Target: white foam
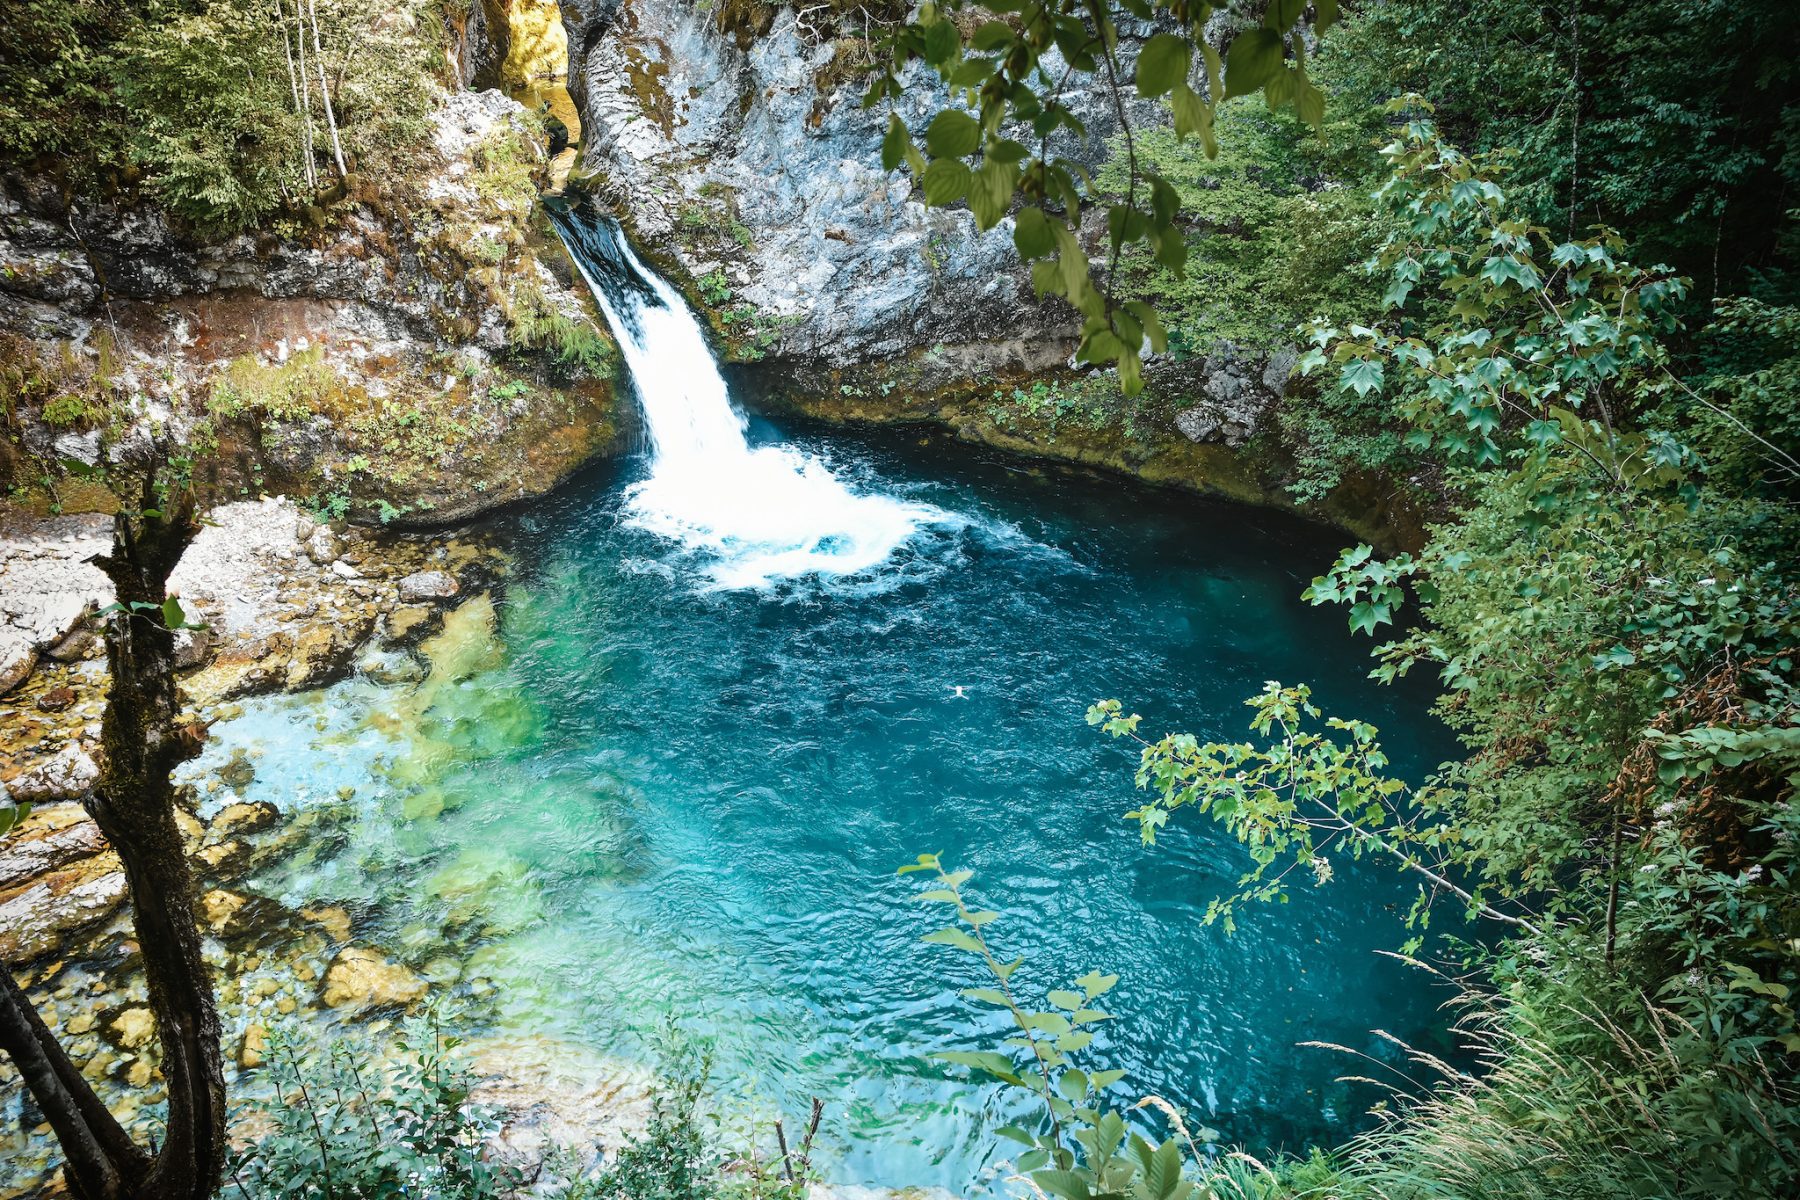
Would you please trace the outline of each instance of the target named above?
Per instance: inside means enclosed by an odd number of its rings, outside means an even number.
[[[750,447],[743,417],[731,404],[727,387],[697,319],[674,289],[637,259],[622,237],[615,248],[652,297],[630,288],[601,287],[578,249],[575,258],[615,333],[639,394],[653,448],[649,477],[627,490],[624,506],[626,521],[701,555],[711,586],[722,589],[763,588],[805,575],[846,576],[872,571],[924,528],[961,528],[967,520],[934,506],[853,489],[816,457],[791,446]]]

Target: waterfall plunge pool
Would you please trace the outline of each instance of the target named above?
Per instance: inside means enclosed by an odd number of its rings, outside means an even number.
[[[1246,737],[1247,698],[1267,679],[1311,683],[1322,706],[1379,724],[1398,770],[1413,778],[1452,751],[1417,691],[1370,685],[1366,642],[1348,637],[1339,611],[1309,609],[1297,597],[1342,539],[1280,514],[1180,498],[996,458],[916,433],[780,437],[753,426],[747,444],[802,453],[852,489],[958,516],[922,529],[871,570],[721,590],[709,560],[638,521],[632,503],[653,465],[641,459],[601,473],[501,525],[519,566],[504,590],[456,615],[432,680],[391,686],[360,677],[315,694],[258,699],[216,733],[201,770],[247,750],[256,769],[248,797],[339,810],[332,835],[258,879],[259,888],[290,903],[348,902],[369,936],[417,967],[449,959],[481,1033],[548,1035],[641,1061],[668,1020],[716,1045],[715,1086],[801,1120],[811,1095],[827,1105],[820,1161],[834,1181],[970,1189],[985,1179],[1006,1097],[927,1057],[935,1050],[990,1047],[1002,1034],[956,993],[979,982],[961,955],[916,940],[934,926],[894,868],[927,850],[974,870],[973,893],[1005,915],[990,932],[1027,962],[1017,979],[1040,990],[1097,967],[1121,975],[1096,1050],[1129,1075],[1119,1095],[1159,1094],[1254,1153],[1343,1140],[1382,1093],[1336,1077],[1385,1072],[1300,1042],[1331,1041],[1400,1066],[1400,1052],[1373,1029],[1443,1051],[1442,991],[1377,951],[1398,945],[1412,886],[1387,867],[1337,860],[1335,881],[1284,906],[1250,909],[1235,936],[1199,923],[1206,903],[1242,871],[1244,853],[1191,811],[1151,850],[1120,815],[1135,804],[1130,751],[1085,726],[1086,705],[1114,695],[1146,715],[1146,730]]]

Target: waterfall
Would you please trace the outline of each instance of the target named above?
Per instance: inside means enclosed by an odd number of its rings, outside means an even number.
[[[713,585],[723,589],[758,588],[803,576],[847,576],[872,570],[925,528],[961,526],[964,520],[937,507],[854,490],[817,458],[791,446],[750,446],[745,421],[734,405],[699,320],[672,287],[638,259],[616,223],[606,216],[569,209],[551,215],[616,336],[640,400],[652,445],[649,476],[626,492],[625,519],[702,557]]]

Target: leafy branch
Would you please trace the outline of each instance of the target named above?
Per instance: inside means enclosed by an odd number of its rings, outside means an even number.
[[[966,0],[927,1],[910,21],[893,26],[881,38],[885,64],[863,97],[868,108],[905,95],[901,72],[916,59],[937,72],[957,103],[936,112],[923,127],[923,151],[899,113],[891,112],[881,154],[885,169],[910,168],[930,207],[967,203],[980,230],[992,229],[1012,213],[1014,246],[1031,267],[1037,294],[1061,296],[1085,317],[1076,359],[1087,364],[1115,364],[1126,395],[1142,390],[1142,355],[1167,350],[1163,322],[1149,302],[1121,297],[1114,288],[1124,249],[1142,242],[1158,263],[1180,276],[1187,258],[1186,234],[1177,224],[1181,200],[1175,188],[1138,156],[1121,81],[1130,73],[1139,98],[1168,100],[1177,137],[1198,135],[1209,157],[1217,153],[1215,109],[1223,100],[1262,92],[1271,109],[1288,105],[1316,128],[1323,122],[1324,97],[1306,74],[1305,35],[1323,33],[1338,18],[1337,0],[1274,0],[1218,6],[1186,0]],[[1080,232],[1094,189],[1082,165],[1051,152],[1053,134],[1085,135],[1085,125],[1063,94],[1073,72],[1103,77],[1127,147],[1129,185],[1122,200],[1106,205],[1107,265],[1098,284]],[[1233,35],[1223,58],[1206,39],[1207,22],[1221,6],[1251,27]],[[1119,23],[1125,19],[1156,24],[1128,67],[1121,55]],[[1203,62],[1204,92],[1190,84],[1196,47]]]
[[[1222,824],[1249,852],[1253,863],[1231,894],[1210,900],[1204,919],[1234,931],[1236,911],[1246,902],[1286,901],[1289,875],[1304,867],[1321,886],[1333,876],[1325,851],[1334,844],[1346,845],[1355,859],[1374,852],[1390,857],[1427,881],[1408,919],[1422,925],[1437,892],[1461,898],[1470,913],[1534,932],[1543,932],[1532,919],[1498,908],[1478,890],[1467,889],[1453,878],[1459,863],[1455,829],[1428,821],[1429,812],[1401,781],[1386,773],[1389,762],[1372,725],[1358,720],[1325,717],[1325,728],[1348,736],[1341,740],[1306,727],[1322,716],[1305,686],[1288,688],[1271,681],[1245,703],[1256,711],[1250,728],[1270,741],[1265,745],[1201,741],[1189,734],[1172,734],[1153,742],[1139,734],[1140,715],[1125,716],[1118,700],[1099,701],[1088,710],[1088,722],[1115,737],[1126,737],[1141,747],[1136,783],[1152,797],[1125,817],[1138,822],[1144,843],[1152,844],[1175,810],[1191,806]]]

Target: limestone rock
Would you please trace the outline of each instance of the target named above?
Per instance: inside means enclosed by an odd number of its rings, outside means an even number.
[[[80,859],[96,855],[106,850],[106,843],[97,825],[80,806],[69,804],[37,808],[0,843],[0,891],[18,887],[39,876]]]
[[[417,604],[421,602],[449,599],[457,595],[460,590],[457,580],[447,572],[440,570],[428,570],[414,573],[402,578],[397,586],[400,600],[407,604]]]
[[[390,647],[414,646],[442,629],[443,615],[438,608],[415,605],[395,609],[387,615],[383,643]]]
[[[203,629],[187,628],[176,632],[174,638],[174,664],[178,671],[198,667],[205,661],[210,644],[208,633]]]
[[[239,1065],[246,1070],[258,1067],[264,1062],[268,1048],[268,1038],[264,1027],[257,1023],[251,1023],[245,1030],[238,1054]]]
[[[425,996],[428,985],[409,969],[393,962],[371,948],[351,946],[341,951],[327,969],[321,998],[328,1007],[360,1010],[410,1005]]]
[[[643,239],[682,259],[695,277],[699,263],[729,255],[738,299],[782,323],[777,354],[813,356],[832,366],[900,355],[919,349],[1051,340],[1070,346],[1080,319],[1052,302],[1038,302],[1013,249],[1010,218],[982,233],[968,211],[926,208],[909,175],[882,169],[880,152],[888,105],[863,109],[860,81],[828,82],[837,45],[804,29],[814,18],[771,4],[769,28],[752,41],[722,31],[716,11],[684,0],[571,0],[562,6],[570,53],[570,88],[581,110],[584,164],[600,173]],[[1081,138],[1064,132],[1052,140],[1051,154],[1096,166],[1119,128],[1112,93],[1102,78],[1081,77],[1062,94],[1086,128]],[[934,73],[917,62],[902,72],[907,91],[892,106],[914,130],[949,100]],[[1138,129],[1168,124],[1168,114],[1157,102],[1126,95],[1125,111]],[[1128,73],[1151,26],[1127,22],[1120,29],[1119,52]],[[720,231],[703,246],[681,245],[692,229]]]
[[[218,889],[206,892],[201,901],[202,917],[213,933],[223,935],[231,930],[248,903],[247,898],[240,894]]]
[[[335,942],[348,942],[351,934],[351,917],[347,909],[339,905],[299,909],[299,915],[323,928]]]
[[[1263,358],[1247,352],[1232,343],[1222,343],[1195,368],[1186,364],[1167,374],[1180,377],[1171,380],[1180,390],[1203,397],[1203,401],[1176,414],[1175,427],[1194,443],[1219,442],[1234,448],[1243,445],[1256,431],[1263,416],[1281,399],[1298,351],[1286,346]]]
[[[219,811],[208,824],[207,841],[218,842],[241,838],[269,828],[280,820],[280,810],[272,803],[266,801],[231,803]]]
[[[8,892],[0,891],[0,962],[18,966],[59,949],[66,949],[70,936],[114,914],[124,903],[127,892],[125,876],[116,858],[108,852],[38,877],[29,886]]]
[[[9,782],[7,788],[16,800],[38,803],[78,799],[87,794],[98,778],[99,767],[81,744],[70,742],[54,755],[38,763]]]
[[[77,698],[73,689],[66,686],[60,686],[45,691],[37,700],[36,707],[41,711],[49,713],[62,712],[73,706]]]
[[[64,638],[46,651],[48,657],[60,663],[74,663],[95,656],[101,648],[101,635],[90,620],[83,620]]]
[[[35,648],[25,636],[14,630],[0,628],[0,695],[7,693],[27,679],[36,665],[37,657]]]

